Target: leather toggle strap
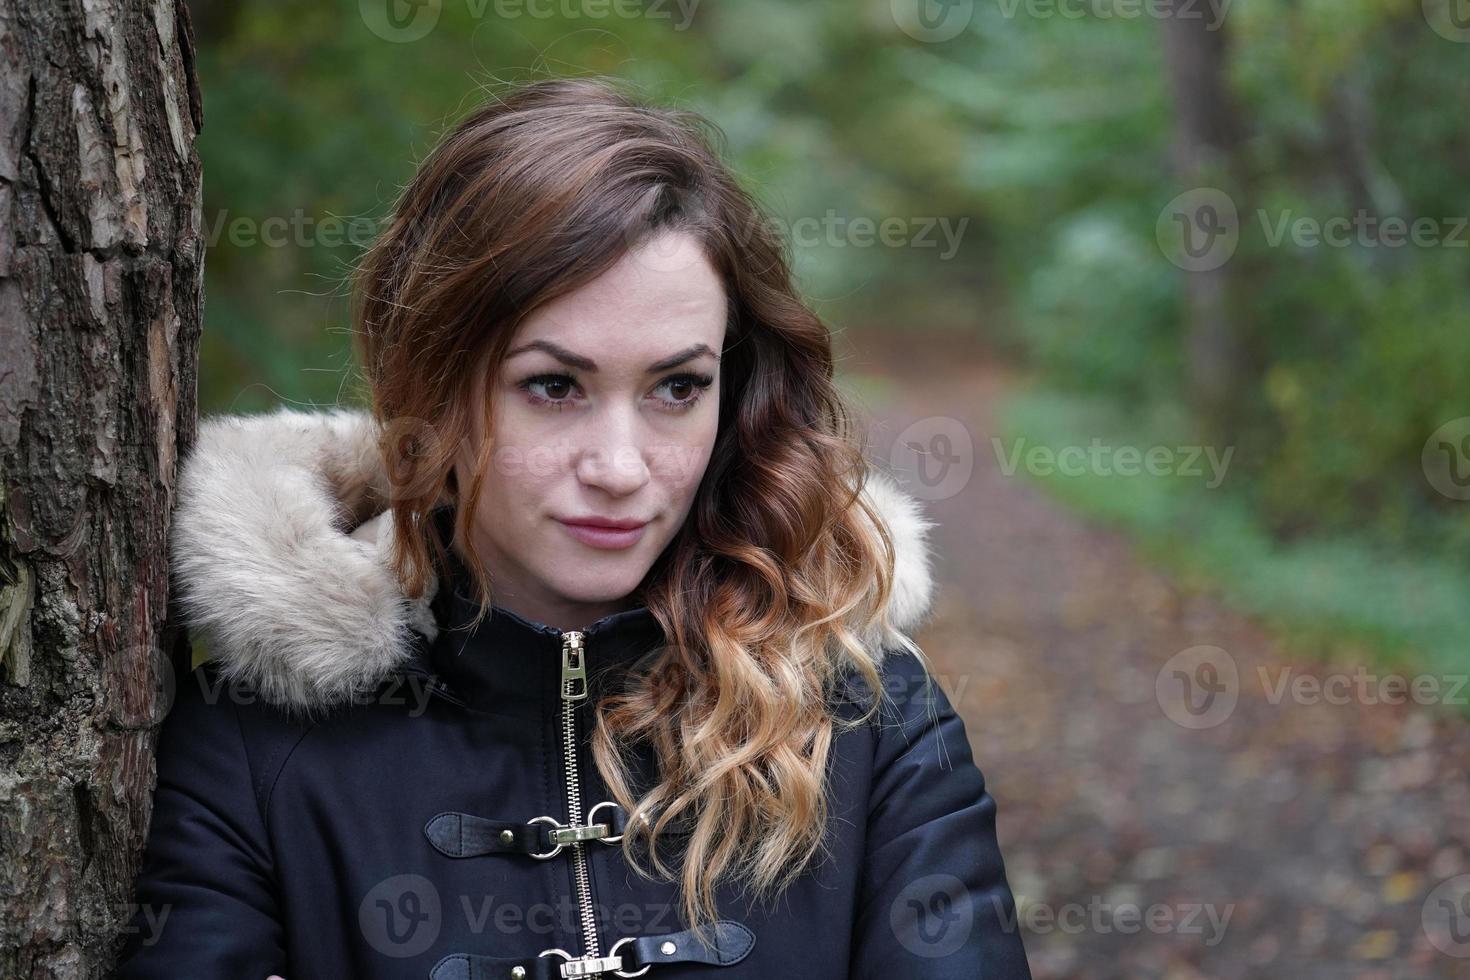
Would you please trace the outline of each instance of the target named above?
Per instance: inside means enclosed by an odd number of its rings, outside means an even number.
[[[611,801],[597,804],[587,815],[588,824],[580,826],[565,825],[546,815],[524,822],[496,821],[466,813],[450,811],[438,814],[425,825],[424,832],[432,846],[441,853],[451,858],[470,858],[493,854],[520,853],[543,859],[553,857],[570,844],[594,840],[607,844],[616,844],[627,827],[627,818],[621,806]],[[599,813],[606,813],[605,822],[594,822]]]
[[[425,826],[424,831],[432,846],[441,853],[451,858],[468,858],[500,853],[540,853],[553,849],[547,825],[491,820],[465,813],[445,812],[435,816]]]
[[[728,967],[742,961],[754,947],[756,938],[748,928],[737,922],[721,920],[707,928],[707,942],[699,941],[692,930],[660,935],[623,938],[614,943],[607,956],[599,960],[576,958],[561,950],[549,950],[534,958],[493,957],[476,954],[452,954],[441,959],[430,971],[429,980],[563,980],[570,977],[589,976],[629,977],[642,975],[655,965],[666,963],[696,963]]]

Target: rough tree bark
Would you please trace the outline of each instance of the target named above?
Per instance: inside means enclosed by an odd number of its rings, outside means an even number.
[[[202,299],[201,175],[194,144],[201,120],[189,19],[181,0],[0,0],[0,507],[0,977],[101,977],[107,970],[126,919],[151,807],[155,728],[168,706],[181,639],[165,626],[168,589],[166,542],[177,461],[193,441],[196,412],[195,386]]]
[[[1246,214],[1243,183],[1235,155],[1243,130],[1229,91],[1227,27],[1222,11],[1230,8],[1220,0],[1166,0],[1168,10],[1162,21],[1165,62],[1175,112],[1174,170],[1186,188],[1213,186],[1232,196],[1240,214]],[[1242,262],[1238,259],[1213,269],[1187,272],[1186,291],[1189,313],[1185,343],[1188,389],[1205,433],[1232,442],[1236,411],[1247,360],[1238,301],[1242,287]]]

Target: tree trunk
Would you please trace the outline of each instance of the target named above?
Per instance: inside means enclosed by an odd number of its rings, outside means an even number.
[[[1167,0],[1170,14],[1162,19],[1165,61],[1173,100],[1175,125],[1174,168],[1184,188],[1215,187],[1228,193],[1242,218],[1247,212],[1234,151],[1241,138],[1240,124],[1229,93],[1227,29],[1221,14],[1221,0]],[[1233,439],[1235,408],[1239,401],[1246,359],[1237,301],[1242,277],[1239,259],[1213,268],[1187,272],[1186,292],[1189,316],[1184,344],[1190,394],[1204,430],[1214,438]]]
[[[132,886],[150,817],[155,727],[167,710],[182,639],[167,627],[167,538],[177,461],[193,440],[202,291],[201,176],[194,144],[201,122],[189,17],[180,0],[0,0],[0,448],[0,944],[0,977],[93,977],[105,974],[130,911]]]

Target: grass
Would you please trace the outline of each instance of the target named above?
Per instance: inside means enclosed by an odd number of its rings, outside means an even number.
[[[1228,477],[1217,489],[1209,489],[1210,467],[1202,465],[1202,476],[1111,475],[1083,466],[1084,473],[1067,475],[1022,465],[1021,470],[1070,508],[1131,534],[1149,559],[1169,569],[1186,587],[1208,591],[1273,627],[1290,646],[1331,659],[1361,661],[1363,649],[1381,667],[1443,675],[1470,672],[1470,567],[1438,556],[1388,552],[1363,537],[1338,536],[1281,544],[1266,533]],[[1089,446],[1096,437],[1109,446],[1176,446],[1189,442],[1172,435],[1184,429],[1168,424],[1129,423],[1116,406],[1040,387],[1015,393],[1001,406],[1000,429],[1006,448],[1025,438],[1027,447]]]

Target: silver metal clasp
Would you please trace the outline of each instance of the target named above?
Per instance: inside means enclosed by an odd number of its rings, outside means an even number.
[[[550,836],[552,841],[560,846],[579,842],[604,839],[609,836],[610,826],[598,824],[585,826],[567,826],[559,827],[551,832]]]
[[[586,841],[598,841],[610,845],[621,842],[623,834],[612,834],[612,824],[590,822],[602,807],[618,807],[616,801],[605,801],[594,806],[588,814],[589,823],[585,825],[574,825],[562,824],[552,817],[543,815],[530,819],[527,824],[547,824],[552,828],[548,835],[554,846],[547,852],[527,852],[534,858],[545,860],[556,856],[568,845]]]
[[[652,964],[647,964],[636,972],[624,972],[621,967],[621,957],[617,957],[620,960],[618,968],[614,971],[617,976],[628,978],[638,977],[648,972]],[[611,956],[617,956],[617,951],[621,946],[634,940],[633,936],[625,936],[614,943],[609,951]]]
[[[614,943],[607,957],[574,957],[566,951],[558,948],[543,951],[539,956],[559,955],[566,961],[559,966],[559,976],[566,978],[590,976],[612,973],[619,977],[630,978],[638,977],[648,972],[652,964],[645,966],[635,972],[623,972],[623,957],[617,954],[617,950],[626,943],[632,942],[634,937],[625,937]]]
[[[615,844],[621,842],[623,838],[623,834],[611,835],[611,823],[608,824],[599,824],[595,826],[605,827],[608,832],[598,836],[598,840],[605,844]],[[587,815],[588,822],[593,823],[599,810],[605,807],[620,809],[620,805],[615,801],[604,801],[593,806]]]

